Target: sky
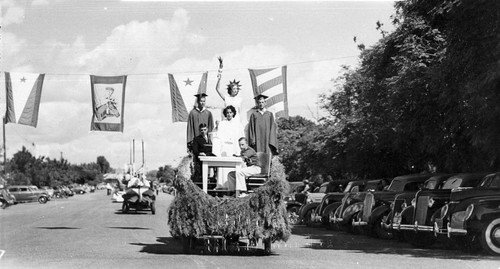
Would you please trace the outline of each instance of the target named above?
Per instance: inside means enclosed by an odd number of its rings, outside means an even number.
[[[318,107],[318,95],[332,93],[342,65],[357,66],[360,52],[353,38],[369,47],[381,38],[375,22],[380,21],[387,32],[393,29],[390,16],[394,13],[393,2],[389,1],[326,1],[318,2],[250,1],[196,2],[103,0],[99,1],[71,0],[0,0],[1,12],[0,111],[5,111],[5,72],[45,73],[37,128],[9,123],[5,128],[8,159],[24,146],[33,154],[57,158],[62,157],[75,164],[94,162],[98,156],[105,156],[113,168],[122,168],[129,162],[131,143],[135,140],[135,163],[142,163],[142,140],[144,144],[144,159],[147,169],[151,170],[167,164],[175,166],[186,154],[186,123],[173,123],[168,74],[182,74],[208,71],[207,104],[212,107],[223,107],[223,102],[215,90],[219,55],[223,58],[222,89],[234,78],[243,86],[240,93],[249,109],[253,104],[253,95],[248,69],[287,66],[288,103],[290,116],[298,115],[314,120],[326,113]],[[123,133],[90,131],[92,108],[90,75],[127,75]],[[217,119],[221,113],[215,109],[211,111]]]

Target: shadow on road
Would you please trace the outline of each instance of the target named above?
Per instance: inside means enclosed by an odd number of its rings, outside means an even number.
[[[204,253],[203,248],[203,244],[202,240],[198,240],[196,247],[188,253],[184,252],[182,242],[180,239],[175,239],[171,237],[158,237],[157,240],[158,243],[153,244],[133,243],[129,243],[132,245],[139,246],[143,246],[141,252],[152,254],[182,255],[214,255],[237,256],[264,256],[277,255],[272,253],[270,255],[265,253],[263,247],[259,249],[260,248],[251,247],[247,248],[242,246],[238,251],[225,252],[209,253]]]
[[[62,226],[58,227],[35,227],[38,229],[56,230],[66,230],[75,229],[79,229],[81,228],[73,227],[69,227]]]
[[[304,246],[306,248],[322,250],[326,249],[339,250],[348,250],[359,253],[378,254],[391,254],[404,255],[416,257],[425,257],[443,259],[481,260],[489,259],[495,260],[498,258],[479,254],[466,254],[458,250],[454,250],[444,249],[444,245],[436,244],[427,249],[416,248],[405,242],[400,242],[396,240],[384,240],[362,235],[355,235],[344,232],[327,230],[321,227],[314,228],[302,226],[295,226],[292,230],[292,234],[306,236],[308,241]]]
[[[114,213],[114,214],[121,215],[130,215],[128,214],[135,215],[142,215],[151,214],[151,212],[145,211],[140,211],[132,210],[126,213],[122,212],[121,208],[120,210],[116,210]]]
[[[151,230],[150,228],[138,227],[107,227],[105,228],[116,229],[132,230]]]

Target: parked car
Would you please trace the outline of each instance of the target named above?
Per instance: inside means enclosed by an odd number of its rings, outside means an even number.
[[[434,226],[431,218],[440,208],[449,202],[451,191],[456,188],[465,188],[476,187],[486,174],[482,173],[476,173],[474,174],[459,174],[450,176],[444,180],[442,184],[436,184],[441,187],[433,190],[428,188],[418,192],[411,202],[411,205],[404,209],[401,213],[394,216],[392,228],[402,232],[405,240],[417,247],[430,247],[437,240],[433,233]]]
[[[326,190],[327,192],[329,182],[321,184],[321,186],[316,190],[313,191],[315,192],[310,192],[306,193],[305,202],[299,209],[298,216],[299,214],[299,222],[305,223],[308,226],[312,224],[311,218],[315,208],[321,202],[322,198],[326,195]]]
[[[17,186],[9,186],[8,189],[11,194],[15,196],[16,200],[16,202],[26,202],[37,201],[42,204],[45,204],[49,199],[49,198],[48,194],[44,191],[40,190],[35,186],[19,185],[15,185]]]
[[[397,195],[406,192],[415,192],[422,188],[425,181],[433,175],[429,174],[413,174],[411,175],[407,175],[395,177],[390,184],[387,190],[371,192],[367,192],[363,200],[346,208],[341,217],[343,225],[348,227],[348,231],[357,233],[364,232],[382,238],[392,238],[392,233],[386,231],[381,224],[384,219],[387,219],[391,211],[390,206],[391,203]]]
[[[85,187],[83,186],[75,186],[71,189],[74,193],[79,194],[85,194],[87,191]]]
[[[350,181],[346,186],[343,192],[334,192],[328,193],[323,197],[322,201],[318,204],[313,203],[310,207],[315,208],[311,220],[314,223],[322,223],[324,226],[329,227],[329,218],[341,204],[342,199],[345,195],[345,193],[356,192],[361,192],[371,190],[382,190],[382,179],[378,179],[376,180],[362,180]]]
[[[479,246],[486,252],[493,255],[500,255],[500,173],[496,173],[485,176],[476,188],[463,188],[453,189],[450,196],[450,202],[441,209],[434,222],[434,229],[435,233],[440,234],[444,233],[464,250],[472,250]]]
[[[50,187],[46,186],[42,186],[41,188],[40,186],[40,190],[44,191],[50,196],[48,197],[53,197],[54,195],[54,189]]]

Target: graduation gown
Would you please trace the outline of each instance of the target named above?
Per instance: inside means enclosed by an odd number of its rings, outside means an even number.
[[[207,124],[207,128],[209,133],[212,132],[214,125],[213,117],[210,111],[206,109],[204,109],[201,111],[195,108],[189,113],[187,125],[187,141],[188,145],[190,145],[194,138],[200,135],[199,126],[202,122],[203,123]]]
[[[255,111],[251,114],[248,127],[248,144],[258,152],[271,153],[276,156],[278,152],[277,127],[274,118],[273,113],[266,110],[263,114],[258,111]]]

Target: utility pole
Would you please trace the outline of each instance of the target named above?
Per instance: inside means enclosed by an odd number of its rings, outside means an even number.
[[[6,165],[6,154],[7,156],[6,149],[6,134],[5,130],[6,124],[6,120],[4,116],[3,118],[3,156],[4,174],[8,173],[7,172]]]

